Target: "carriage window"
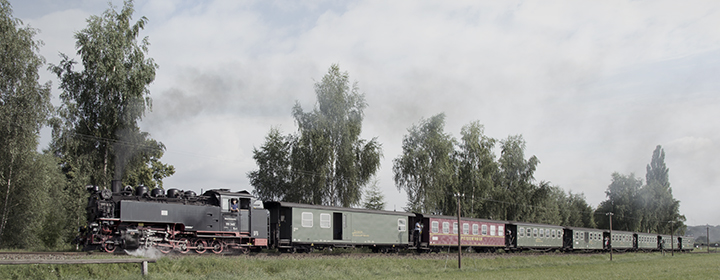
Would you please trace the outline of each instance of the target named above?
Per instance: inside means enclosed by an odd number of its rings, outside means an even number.
[[[439,233],[439,222],[437,221],[432,221],[431,224],[431,232],[434,233]]]
[[[331,218],[330,214],[326,213],[321,213],[320,216],[320,227],[323,228],[330,228],[331,226]]]
[[[455,222],[453,224],[453,234],[457,234],[458,232],[458,224],[459,223]]]
[[[472,227],[472,234],[474,235],[478,235],[479,233],[479,228],[478,224],[473,224]]]
[[[302,212],[302,226],[305,227],[312,227],[313,225],[313,213],[307,212]]]
[[[556,237],[556,230],[553,229],[551,232],[551,237],[554,238]]]
[[[519,237],[524,237],[524,228],[520,228],[519,227],[518,232]]]
[[[470,225],[468,223],[464,223],[463,226],[463,234],[468,235],[469,235]]]
[[[449,227],[449,223],[447,222],[443,222],[443,233],[448,234],[450,231]]]
[[[402,219],[398,219],[398,231],[401,232],[405,232],[406,230],[406,220],[401,218]]]
[[[558,238],[562,238],[562,232],[563,234],[562,230],[557,230],[557,236]]]
[[[491,236],[495,236],[496,234],[496,227],[495,225],[491,225],[490,228],[490,234]]]
[[[537,238],[538,234],[538,230],[537,228],[533,228],[533,237]]]
[[[487,225],[482,225],[481,228],[481,234],[483,235],[487,235]]]
[[[542,238],[544,237],[544,229],[539,229],[539,237]]]

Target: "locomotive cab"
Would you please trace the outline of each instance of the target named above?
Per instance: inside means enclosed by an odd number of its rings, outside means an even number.
[[[248,235],[256,240],[257,245],[264,244],[260,246],[266,246],[267,234],[267,211],[264,209],[262,201],[256,200],[248,191],[232,192],[224,190],[215,190],[209,191],[204,195],[213,197],[220,209],[221,217],[219,228],[224,232],[236,232],[242,235]]]

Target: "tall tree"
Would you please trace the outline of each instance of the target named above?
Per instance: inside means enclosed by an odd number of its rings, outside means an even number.
[[[75,210],[71,216],[76,217],[73,227],[84,224],[83,213],[87,195],[83,188],[87,185],[109,186],[112,179],[131,181],[137,180],[146,185],[157,185],[159,180],[172,174],[172,167],[161,163],[158,159],[165,147],[160,143],[150,139],[148,134],[139,130],[138,123],[151,106],[149,85],[154,79],[158,65],[150,58],[146,57],[149,44],[148,38],[137,39],[148,20],[144,16],[134,23],[130,22],[134,12],[133,1],[127,0],[119,12],[112,4],[101,16],[91,16],[87,21],[87,27],[75,34],[77,52],[83,67],[78,72],[73,68],[77,62],[62,53],[60,64],[49,67],[60,78],[60,120],[54,126],[51,147],[54,154],[60,158],[63,170],[69,181],[67,192]],[[146,169],[154,169],[153,176],[140,176]]]
[[[526,160],[524,153],[527,144],[520,134],[515,136],[510,136],[501,142],[501,154],[499,160],[500,168],[499,175],[497,179],[502,188],[496,198],[510,203],[504,204],[504,219],[511,220],[525,221],[528,217],[526,215],[531,214],[532,196],[536,187],[531,183],[534,179],[534,173],[539,162],[536,156],[532,156]]]
[[[393,160],[394,181],[398,190],[404,190],[408,197],[407,211],[427,213],[449,214],[457,206],[453,195],[458,192],[456,188],[455,164],[453,156],[455,139],[444,132],[445,115],[441,113],[423,121],[419,124],[413,126],[403,138],[403,154]]]
[[[612,174],[612,181],[605,192],[607,200],[600,203],[596,212],[597,219],[597,224],[599,228],[609,229],[609,220],[605,215],[611,211],[613,214],[613,228],[618,230],[631,231],[641,231],[641,225],[643,214],[643,201],[640,195],[640,190],[642,186],[642,179],[638,178],[633,174],[625,175],[616,172]]]
[[[265,139],[265,143],[259,149],[253,148],[253,157],[260,169],[252,171],[247,174],[254,189],[254,194],[263,200],[280,201],[300,201],[301,194],[293,191],[299,188],[292,188],[292,180],[290,156],[292,151],[293,139],[292,135],[283,136],[278,128],[272,128]]]
[[[461,200],[461,204],[464,216],[483,218],[497,216],[498,210],[497,204],[490,201],[496,191],[497,191],[493,179],[498,170],[498,166],[496,162],[492,150],[496,142],[495,139],[488,137],[484,134],[484,126],[477,121],[474,121],[462,128],[459,150],[456,154],[458,166],[458,187],[459,191],[462,195]]]
[[[559,225],[575,227],[595,228],[596,226],[594,215],[594,210],[587,202],[583,193],[578,194],[574,194],[569,190],[564,206],[560,207],[566,211],[566,219]]]
[[[91,184],[108,186],[111,179],[122,179],[125,164],[138,152],[144,143],[134,141],[139,138],[138,122],[151,105],[150,93],[148,87],[155,77],[156,63],[150,58],[145,57],[149,44],[147,36],[138,42],[139,31],[147,24],[147,18],[142,17],[135,23],[131,25],[131,20],[134,10],[132,1],[126,1],[119,12],[112,6],[100,16],[91,16],[87,21],[89,26],[75,34],[77,48],[83,67],[81,71],[74,71],[75,61],[63,54],[61,64],[50,67],[60,80],[62,106],[60,112],[64,123],[54,131],[54,147],[57,153],[65,159],[66,169],[87,174]]]
[[[19,19],[13,17],[10,4],[5,0],[0,0],[0,159],[0,225],[0,247],[27,247],[32,244],[27,242],[28,234],[43,218],[42,214],[30,215],[46,195],[47,185],[39,184],[38,180],[27,180],[33,177],[34,173],[41,174],[46,171],[45,167],[36,163],[38,157],[37,148],[40,129],[50,115],[52,108],[50,101],[50,83],[40,84],[38,70],[46,61],[38,54],[41,43],[33,39],[38,30],[23,25]],[[39,197],[27,198],[32,195]]]
[[[679,201],[673,197],[669,181],[669,170],[664,163],[665,153],[659,144],[655,149],[651,159],[651,163],[647,165],[646,184],[640,191],[644,204],[642,224],[642,228],[645,230],[669,234],[672,229],[683,231],[685,228],[685,216],[679,213]]]
[[[379,168],[382,154],[380,143],[374,138],[370,140],[361,139],[363,111],[367,105],[363,94],[360,93],[356,83],[351,84],[348,73],[340,71],[339,65],[332,65],[326,75],[315,86],[317,102],[313,111],[305,112],[297,102],[293,109],[293,115],[298,126],[298,135],[284,138],[272,129],[266,140],[266,144],[259,150],[254,150],[254,157],[261,169],[249,173],[256,194],[265,199],[273,199],[282,198],[287,201],[348,207],[360,204],[362,194],[362,189]],[[289,162],[290,176],[286,175]],[[272,186],[273,182],[283,184]],[[291,144],[289,155],[287,148]]]

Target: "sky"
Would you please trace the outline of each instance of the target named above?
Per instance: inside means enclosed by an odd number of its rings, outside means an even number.
[[[485,135],[498,139],[521,134],[526,141],[526,158],[535,155],[540,161],[534,178],[583,195],[594,208],[603,200],[613,172],[644,178],[656,145],[663,147],[673,193],[689,225],[720,224],[720,129],[720,1],[555,1],[549,0],[527,1],[251,1],[137,0],[135,4],[135,20],[144,15],[149,20],[140,36],[150,40],[149,55],[159,66],[155,81],[149,86],[153,108],[141,121],[141,129],[168,147],[162,161],[176,167],[176,174],[164,180],[165,188],[200,191],[217,188],[253,190],[246,173],[257,169],[251,151],[260,147],[272,126],[289,135],[297,130],[290,111],[297,101],[308,112],[316,102],[313,86],[335,63],[355,81],[367,100],[362,139],[378,138],[384,152],[377,178],[389,210],[404,208],[407,197],[393,182],[392,161],[402,154],[402,140],[412,126],[441,112],[446,115],[445,132],[459,139],[462,126],[478,120],[485,127]],[[99,15],[109,7],[107,1],[82,0],[10,0],[15,16],[41,32],[35,38],[44,42],[39,52],[52,65],[60,62],[59,52],[77,58],[74,34],[85,27],[88,16]],[[43,69],[40,82],[52,81],[55,105],[59,104],[58,79]],[[48,146],[49,130],[43,129],[42,145]],[[120,10],[123,2],[114,0],[110,2]]]

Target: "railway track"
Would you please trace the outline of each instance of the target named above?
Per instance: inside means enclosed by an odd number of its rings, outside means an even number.
[[[240,258],[246,257],[251,258],[266,258],[270,259],[281,258],[293,259],[332,258],[373,258],[377,257],[398,258],[427,259],[452,259],[457,257],[456,251],[449,253],[445,252],[437,253],[418,253],[407,251],[383,254],[377,253],[355,252],[351,251],[347,252],[324,252],[302,253],[286,253],[268,252],[264,251],[259,253],[235,254],[224,253],[220,254],[205,254],[172,252],[167,254],[155,250],[146,252],[135,251],[110,253],[102,252],[0,252],[0,260],[52,260],[79,259],[91,256],[110,258],[114,256],[133,256],[157,259],[164,257],[173,258],[181,258],[187,256],[210,256],[227,257],[231,258],[235,257]],[[463,252],[463,258],[506,258],[518,256],[567,255],[563,253],[547,253],[533,252],[511,253],[485,253]],[[588,255],[607,254],[602,252],[588,252],[590,253],[576,252],[577,255]]]
[[[112,254],[101,252],[0,252],[0,260],[8,261],[9,260],[56,260],[77,259],[92,255],[95,256],[111,256]]]

